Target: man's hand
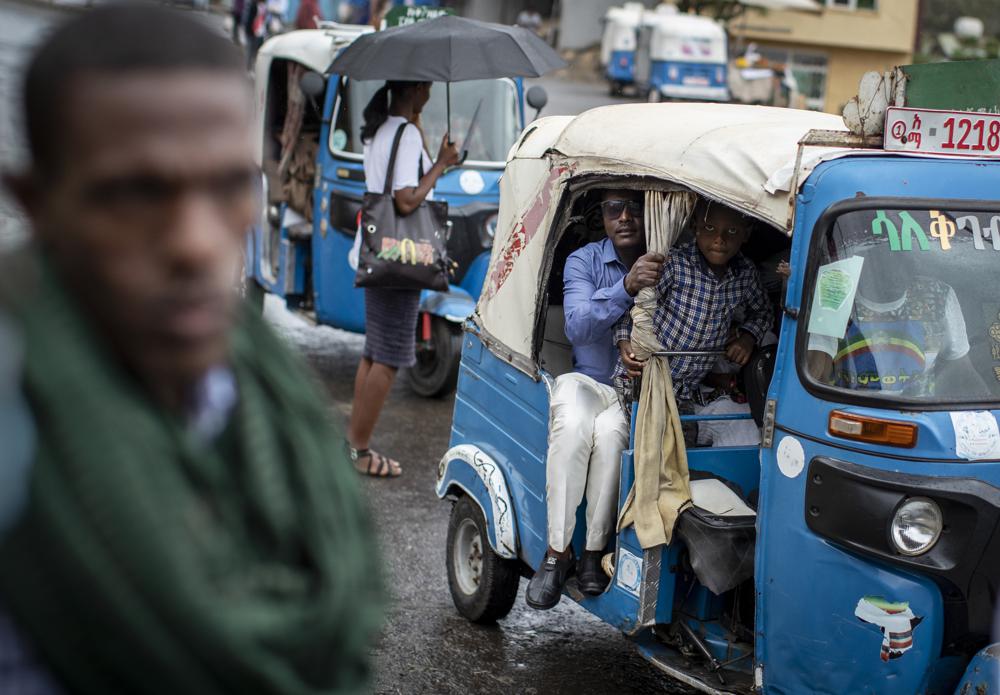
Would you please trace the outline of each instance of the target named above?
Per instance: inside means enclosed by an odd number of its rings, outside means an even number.
[[[664,255],[657,253],[647,253],[636,260],[634,264],[624,279],[624,286],[628,295],[635,296],[641,288],[655,286],[661,277],[665,260]]]
[[[627,371],[627,375],[631,378],[640,377],[646,361],[637,359],[632,350],[631,341],[620,341],[618,345],[622,361]]]
[[[739,336],[728,343],[726,350],[726,355],[729,360],[742,366],[744,366],[748,363],[755,345],[755,340],[753,336],[742,331]]]

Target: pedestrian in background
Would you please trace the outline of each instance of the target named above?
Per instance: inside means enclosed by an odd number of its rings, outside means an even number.
[[[230,14],[232,21],[232,41],[238,45],[242,43],[240,34],[244,21],[244,16],[246,0],[233,0]]]
[[[7,181],[31,220],[34,244],[0,263],[0,343],[5,362],[0,387],[23,393],[0,393],[0,414],[28,414],[36,433],[32,452],[4,441],[0,464],[5,473],[0,518],[0,693],[136,693],[213,695],[255,693],[302,695],[364,692],[368,689],[370,639],[380,623],[380,581],[370,522],[326,405],[310,375],[258,315],[237,303],[236,287],[247,229],[255,218],[257,169],[252,158],[252,94],[237,47],[197,21],[155,6],[131,5],[91,9],[53,32],[27,69],[23,99],[31,168]]]
[[[447,168],[460,162],[457,147],[445,136],[440,144],[437,160],[432,162],[426,150],[419,123],[421,111],[430,97],[431,82],[389,81],[375,93],[363,111],[364,123],[361,130],[361,138],[364,145],[364,166],[367,191],[380,193],[385,186],[393,144],[400,126],[406,125],[399,140],[393,171],[392,192],[397,214],[406,216],[427,200],[433,200],[433,186]],[[352,409],[348,431],[351,458],[359,472],[378,477],[396,477],[402,472],[397,461],[372,451],[369,447],[370,439],[398,369],[410,367],[416,363],[415,346],[420,290],[365,287],[366,331],[364,353],[356,374]]]
[[[245,30],[247,70],[253,72],[257,53],[263,42],[267,18],[266,3],[262,0],[245,0],[247,7],[244,13],[245,17],[244,32]]]
[[[295,25],[295,29],[314,29],[318,28],[318,21],[323,19],[321,10],[318,0],[301,0],[296,14]]]

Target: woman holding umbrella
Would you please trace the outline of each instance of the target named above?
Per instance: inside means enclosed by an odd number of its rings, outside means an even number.
[[[416,359],[415,343],[420,291],[367,286],[365,294],[366,334],[364,352],[356,374],[352,410],[347,433],[351,458],[359,472],[376,477],[396,477],[402,472],[399,463],[369,449],[370,438],[398,369],[414,366]],[[387,176],[393,142],[399,127],[405,125],[397,150],[392,181],[392,192],[397,214],[404,216],[410,214],[426,200],[433,199],[433,187],[445,170],[459,162],[458,149],[445,135],[440,145],[437,159],[432,162],[425,148],[419,124],[420,113],[430,96],[431,82],[389,81],[375,93],[363,112],[364,122],[361,133],[364,150],[364,167],[367,191],[382,192]]]

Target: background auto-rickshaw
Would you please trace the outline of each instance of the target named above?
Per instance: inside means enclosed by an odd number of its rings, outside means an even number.
[[[674,12],[647,13],[647,21],[651,27],[649,42],[649,100],[654,101],[665,99],[709,101],[729,101],[727,74],[727,33],[720,24],[706,17],[687,15]]]
[[[325,72],[340,50],[371,28],[327,23],[321,29],[289,32],[267,41],[259,51],[256,66],[257,149],[265,180],[265,213],[247,243],[247,273],[261,288],[284,299],[288,307],[319,323],[358,333],[364,333],[364,294],[354,286],[355,271],[348,261],[365,187],[360,132],[363,108],[382,82],[353,81]],[[423,292],[417,331],[417,364],[407,371],[410,387],[421,396],[441,395],[454,388],[461,345],[460,323],[472,312],[483,282],[493,238],[504,158],[525,125],[525,93],[521,79],[493,79],[454,83],[451,87],[451,129],[464,138],[474,118],[477,122],[465,147],[469,153],[463,164],[448,171],[436,184],[436,198],[449,202],[449,256],[456,264],[449,292]],[[445,86],[437,83],[421,117],[427,143],[440,142],[447,128]],[[538,110],[545,104],[543,90],[527,100]]]
[[[702,549],[677,537],[669,546],[641,547],[633,527],[622,528],[606,550],[613,557],[611,582],[603,595],[585,598],[570,581],[566,594],[600,619],[619,628],[655,666],[705,693],[997,693],[1000,672],[993,628],[1000,568],[1000,308],[995,279],[1000,256],[1000,117],[985,113],[934,111],[950,103],[968,109],[987,105],[947,86],[985,83],[1000,70],[996,65],[908,68],[874,85],[850,120],[867,131],[849,132],[838,117],[805,111],[737,105],[671,104],[608,106],[578,116],[545,118],[529,127],[511,153],[501,185],[500,217],[486,287],[466,328],[450,448],[440,462],[437,494],[454,501],[448,534],[447,565],[452,596],[460,613],[476,623],[502,619],[514,605],[520,576],[530,576],[546,549],[546,447],[552,379],[573,368],[561,307],[562,266],[570,252],[604,234],[582,214],[581,201],[596,187],[690,191],[737,209],[758,222],[744,253],[753,260],[788,253],[792,276],[776,290],[778,344],[772,353],[757,352],[744,374],[751,415],[761,430],[758,446],[688,448],[690,477],[721,480],[731,500],[722,506],[701,500],[692,485],[693,513],[703,538],[754,555],[749,576],[717,594],[706,586]],[[619,509],[634,481],[632,442],[622,456]],[[573,543],[579,555],[586,532],[582,504]],[[814,366],[826,343],[834,376]],[[904,107],[872,112],[875,95]],[[878,287],[903,298],[878,306]],[[885,140],[872,134],[875,122],[886,124]],[[680,419],[702,423],[712,416],[685,415]],[[981,70],[976,79],[955,70]]]
[[[601,45],[601,64],[605,69],[605,76],[609,84],[609,91],[612,96],[620,96],[626,87],[635,83],[636,52],[639,33],[645,9],[642,3],[629,2],[620,7],[610,7],[604,18],[604,26]]]

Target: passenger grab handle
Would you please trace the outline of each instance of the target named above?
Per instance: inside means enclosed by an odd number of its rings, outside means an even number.
[[[726,351],[722,350],[696,350],[694,351],[656,351],[651,353],[651,356],[666,357],[684,356],[697,357],[702,357],[713,356],[717,357],[726,355]]]
[[[685,351],[668,350],[664,351],[653,351],[649,356],[666,357],[718,357],[727,355],[725,350],[703,350]],[[630,378],[632,391],[632,400],[637,402],[639,393],[641,389],[641,377]],[[707,419],[717,419],[715,418],[704,418]],[[722,418],[726,420],[731,418]]]

